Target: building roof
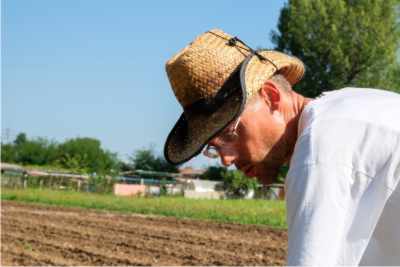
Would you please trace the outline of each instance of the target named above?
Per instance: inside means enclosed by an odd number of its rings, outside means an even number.
[[[179,173],[184,176],[199,176],[203,174],[206,170],[204,169],[195,169],[192,167],[187,167],[179,169]]]

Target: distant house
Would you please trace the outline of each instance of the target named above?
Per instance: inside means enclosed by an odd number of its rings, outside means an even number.
[[[203,169],[195,169],[191,167],[187,167],[179,169],[179,177],[182,178],[189,178],[193,179],[200,178],[200,176],[207,170]]]
[[[188,198],[201,199],[220,199],[225,197],[225,193],[222,189],[223,182],[219,182],[206,180],[194,179],[187,179],[186,181],[187,185],[185,190],[184,191],[184,196]]]
[[[7,172],[21,174],[26,173],[25,169],[22,167],[18,165],[14,164],[6,163],[2,162],[0,163],[1,173]]]
[[[201,175],[207,170],[203,169],[195,169],[191,167],[180,168],[179,173],[156,172],[152,171],[135,170],[123,173],[123,176],[118,176],[118,182],[114,187],[114,193],[117,195],[159,195],[161,192],[162,187],[168,195],[182,194],[188,198],[218,199],[225,198],[225,194],[222,181],[213,181],[200,179]]]
[[[222,189],[222,186],[223,182],[218,181],[202,180],[196,179],[198,180],[191,180],[190,183],[192,183],[192,188],[197,192],[212,192],[217,191]]]
[[[115,183],[114,186],[113,190],[115,195],[122,196],[145,195],[146,188],[145,185],[141,184],[127,184]]]

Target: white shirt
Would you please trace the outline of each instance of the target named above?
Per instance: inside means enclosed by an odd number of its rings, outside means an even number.
[[[339,90],[328,92],[306,105],[299,120],[299,135],[291,161],[289,171],[285,181],[289,240],[287,265],[400,265],[400,186],[398,186],[400,178],[400,95],[383,90],[356,88],[346,88]]]

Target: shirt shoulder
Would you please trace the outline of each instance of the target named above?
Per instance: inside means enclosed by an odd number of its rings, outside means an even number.
[[[364,88],[348,88],[325,92],[313,100],[306,106],[301,115],[298,129],[299,135],[306,129],[317,121],[322,120],[343,119],[363,121],[373,124],[380,125],[400,131],[400,123],[398,123],[400,112],[400,94],[384,90]]]
[[[400,115],[400,94],[374,89],[346,88],[340,90],[329,92],[309,103],[304,109],[299,122],[298,138],[290,164],[291,168],[297,166],[312,164],[318,162],[333,162],[365,173],[374,177],[390,157],[394,160],[391,164],[397,163],[400,152],[400,125],[399,121]]]

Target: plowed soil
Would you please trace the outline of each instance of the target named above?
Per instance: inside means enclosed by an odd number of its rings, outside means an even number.
[[[234,224],[224,224],[211,222],[170,218],[154,216],[124,215],[118,213],[90,211],[76,208],[63,208],[32,204],[25,204],[9,201],[2,201],[1,218],[1,265],[81,265],[214,265],[284,265],[287,247],[287,231],[270,229],[266,227]]]

